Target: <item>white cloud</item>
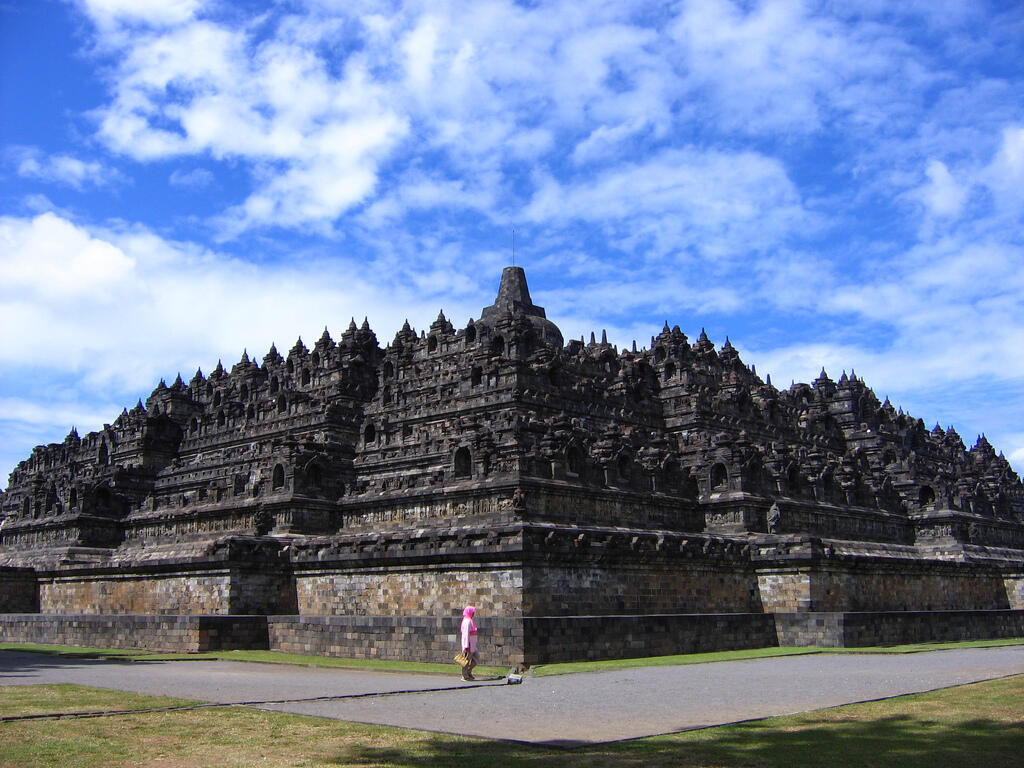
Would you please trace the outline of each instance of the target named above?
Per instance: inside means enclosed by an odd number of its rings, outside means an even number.
[[[155,25],[177,24],[190,20],[201,5],[200,0],[78,0],[86,12],[95,23],[103,27],[111,27],[119,23],[132,24],[141,23]]]
[[[997,200],[1002,208],[1014,213],[1024,212],[1024,126],[1012,126],[1003,129],[1000,148],[990,164],[983,173],[983,178],[996,196]]]
[[[207,187],[214,183],[215,179],[214,174],[210,171],[204,168],[197,168],[187,171],[177,169],[172,172],[168,179],[169,183],[174,186],[185,188],[199,189]]]
[[[529,179],[556,178],[563,187],[581,187],[590,164],[618,165],[623,176],[654,153],[678,149],[689,125],[699,120],[726,134],[808,135],[839,121],[855,133],[894,123],[909,131],[917,124],[903,118],[919,92],[940,77],[929,60],[888,27],[869,18],[845,21],[795,0],[768,0],[751,8],[724,0],[685,4],[645,18],[626,4],[557,2],[534,8],[503,0],[490,2],[400,3],[383,14],[374,4],[324,3],[278,5],[255,21],[186,2],[140,6],[139,17],[174,20],[125,36],[99,28],[107,47],[120,47],[123,60],[113,73],[113,100],[98,111],[101,137],[114,149],[142,161],[197,154],[242,161],[252,174],[251,194],[220,215],[228,236],[259,226],[331,228],[332,222],[365,206],[402,215],[396,172],[427,156],[440,177],[481,180],[470,184],[494,204],[488,215],[499,221],[510,189],[532,202],[535,215],[550,188],[530,188]],[[91,6],[94,18],[128,18],[126,2]],[[929,197],[944,211],[956,202],[947,184]],[[633,192],[661,208],[660,189],[647,185]],[[716,147],[714,140],[705,147],[710,154],[743,155],[734,146]],[[729,190],[722,190],[717,203],[729,200]]]
[[[961,213],[967,196],[967,190],[955,180],[944,163],[936,160],[930,160],[926,170],[928,182],[920,188],[918,194],[932,215],[940,217],[956,217]]]
[[[851,126],[899,117],[892,110],[887,117],[879,114],[879,106],[903,101],[899,84],[931,77],[913,61],[912,50],[884,26],[861,22],[844,25],[832,16],[813,12],[813,5],[796,0],[771,0],[754,4],[742,4],[724,0],[686,4],[670,28],[680,46],[678,54],[691,87],[706,89],[714,114],[704,116],[740,131],[756,133],[761,131],[814,132],[838,117],[852,118]]]
[[[803,208],[796,189],[779,161],[753,152],[728,153],[690,148],[660,153],[640,163],[620,165],[591,178],[566,185],[549,176],[538,183],[538,191],[524,211],[525,218],[539,222],[559,222],[581,220],[615,227],[628,221],[634,236],[653,238],[655,253],[665,253],[692,247],[722,260],[772,247],[799,226],[808,226],[811,218]]]
[[[462,258],[457,252],[416,273],[417,283],[393,279],[389,272],[369,270],[380,282],[371,282],[344,262],[307,259],[282,264],[258,266],[186,243],[174,243],[141,228],[88,229],[51,212],[30,218],[0,217],[0,268],[7,277],[0,289],[0,363],[9,373],[21,367],[76,374],[83,396],[94,397],[112,386],[117,393],[152,387],[158,378],[213,365],[218,357],[233,362],[244,348],[261,355],[273,340],[288,347],[299,334],[319,336],[326,321],[337,338],[351,314],[370,315],[385,344],[407,315],[415,322],[434,319],[442,296],[448,308],[462,316],[477,312],[478,285],[453,268]],[[458,296],[472,296],[472,303],[461,303]]]
[[[46,155],[37,148],[31,147],[17,147],[9,150],[8,155],[13,162],[19,176],[65,185],[81,190],[87,185],[102,186],[113,181],[120,181],[123,177],[117,171],[108,168],[98,161],[85,161],[63,153]]]

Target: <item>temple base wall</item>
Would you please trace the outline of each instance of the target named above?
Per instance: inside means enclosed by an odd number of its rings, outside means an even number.
[[[33,613],[39,611],[39,595],[38,584],[35,571],[29,568],[0,568],[0,613],[17,612]]]
[[[458,615],[467,603],[475,605],[482,615],[512,617],[521,615],[523,587],[522,568],[513,564],[465,564],[452,566],[396,566],[389,568],[337,568],[328,566],[321,570],[302,570],[295,574],[298,614],[305,616],[374,616],[386,611],[388,615],[402,616],[431,615],[435,616]]]
[[[973,611],[830,612],[788,613],[774,613],[778,646],[855,647],[881,646],[912,643],[955,642],[973,640],[1024,637],[1024,610],[983,610]]]
[[[687,614],[665,615],[527,617],[523,619],[527,664],[535,664],[614,659],[769,647],[777,644],[773,615],[761,613],[740,613],[736,614]]]
[[[267,650],[267,616],[139,615],[102,615],[0,614],[0,641],[37,644],[50,644],[108,648],[139,649],[188,653],[240,649]]]
[[[272,650],[290,653],[350,658],[448,663],[459,650],[459,616],[282,616],[268,617],[269,646]],[[523,626],[522,619],[488,615],[481,623],[479,652],[482,664],[509,667],[522,665],[524,661]]]
[[[555,564],[529,567],[525,572],[524,616],[698,613],[745,613],[762,612],[757,592],[757,579],[748,569],[711,562],[682,562],[667,567],[636,562],[619,562],[561,567]]]
[[[45,576],[40,578],[40,611],[45,614],[67,615],[88,614],[92,615],[123,614],[151,615],[168,614],[226,615],[230,612],[231,572],[226,570],[197,573],[144,573],[105,575]]]
[[[481,661],[488,665],[507,666],[653,656],[779,646],[858,647],[912,643],[1024,637],[1024,610],[994,611],[831,612],[609,616],[570,616],[513,618],[490,616],[481,620]],[[348,658],[449,662],[458,648],[458,617],[424,616],[301,616],[65,615],[0,613],[0,642],[47,644],[185,652],[252,649]]]
[[[697,533],[496,521],[441,529],[400,530],[300,538],[228,537],[204,544],[168,543],[163,549],[119,550],[101,563],[93,550],[68,553],[73,562],[34,569],[0,568],[3,593],[2,640],[194,651],[246,646],[318,655],[447,662],[457,646],[455,635],[462,606],[471,601],[478,607],[482,630],[482,655],[488,663],[513,665],[789,645],[853,646],[1024,635],[1024,577],[1012,553],[980,549],[959,552],[960,562],[904,545],[832,541],[806,536],[735,537]]]
[[[1003,575],[991,569],[930,563],[918,564],[906,563],[896,567],[880,567],[863,564],[844,566],[812,566],[789,568],[760,568],[757,575],[758,590],[766,612],[783,613],[814,611],[837,612],[888,611],[998,610],[1016,607]]]
[[[1012,573],[1003,575],[1003,582],[1010,608],[1016,610],[1024,610],[1024,574],[1018,573]]]

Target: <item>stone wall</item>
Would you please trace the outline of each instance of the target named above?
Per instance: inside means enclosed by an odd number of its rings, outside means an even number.
[[[1004,574],[1003,582],[1009,607],[1015,610],[1024,610],[1024,574],[1016,573]]]
[[[778,646],[862,647],[931,642],[949,642],[997,638],[1024,637],[1024,610],[993,610],[989,611],[937,611],[780,613],[774,615]]]
[[[711,562],[685,561],[671,563],[617,562],[613,561],[578,565],[550,563],[528,568],[525,577],[524,614],[530,616],[697,613],[748,613],[761,611],[756,579],[748,568]]]
[[[225,615],[230,612],[231,575],[228,569],[193,572],[163,572],[52,574],[40,575],[40,609],[42,613],[70,615],[83,614],[138,614],[167,615],[190,614]]]
[[[459,628],[462,614],[447,613],[442,616],[282,616],[268,617],[269,645],[272,651],[349,658],[380,659],[407,661],[450,662],[459,649]],[[515,666],[523,663],[523,629],[519,619],[489,615],[482,611],[478,613],[479,651],[482,665]]]
[[[263,616],[94,615],[0,614],[0,641],[9,642],[82,646],[105,648],[125,648],[183,652],[195,652],[240,649],[267,649],[267,618]]]
[[[43,613],[74,615],[78,614],[227,615],[241,614],[296,613],[295,590],[289,573],[279,569],[232,566],[182,569],[138,565],[130,568],[41,573],[39,577],[39,610]]]
[[[802,612],[812,610],[813,601],[812,594],[812,579],[814,575],[809,568],[768,569],[763,567],[757,573],[758,591],[764,611],[769,613],[782,612]]]
[[[990,569],[933,562],[910,562],[895,564],[872,564],[868,563],[830,564],[785,568],[760,568],[757,577],[762,604],[767,612],[835,611],[996,610],[1011,608],[1007,586],[999,572]]]
[[[638,657],[766,647],[776,645],[775,624],[771,615],[758,613],[737,614],[698,614],[615,616],[524,617],[525,662],[531,664]]]
[[[532,522],[554,523],[593,526],[620,526],[634,528],[650,528],[675,531],[701,531],[704,527],[704,514],[695,501],[689,502],[658,494],[649,494],[620,489],[597,489],[581,487],[577,484],[531,481],[523,483],[525,499],[524,517]]]
[[[38,587],[35,573],[32,569],[24,568],[0,568],[0,613],[26,613],[39,612],[39,600]]]
[[[322,569],[297,571],[295,578],[298,612],[302,616],[375,616],[385,612],[397,616],[443,616],[458,612],[468,603],[476,605],[481,614],[514,617],[522,614],[522,572],[519,567],[508,564],[465,564],[461,566],[419,565],[367,568],[326,566]]]

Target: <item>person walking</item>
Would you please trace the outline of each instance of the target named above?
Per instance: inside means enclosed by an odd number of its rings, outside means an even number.
[[[462,668],[462,679],[467,680],[474,680],[472,673],[473,668],[478,665],[477,638],[478,631],[474,619],[476,608],[471,605],[466,605],[463,611],[463,618],[461,624],[461,648],[469,662]]]

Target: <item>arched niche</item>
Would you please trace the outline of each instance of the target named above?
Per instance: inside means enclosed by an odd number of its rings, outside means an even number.
[[[919,488],[918,499],[919,508],[923,510],[934,507],[936,498],[935,491],[931,486],[924,485]]]
[[[577,477],[583,477],[585,473],[585,456],[581,447],[574,443],[568,446],[566,450],[566,466],[567,474]]]
[[[454,455],[453,462],[453,470],[455,478],[469,478],[472,474],[472,458],[470,449],[464,446],[457,449]]]

